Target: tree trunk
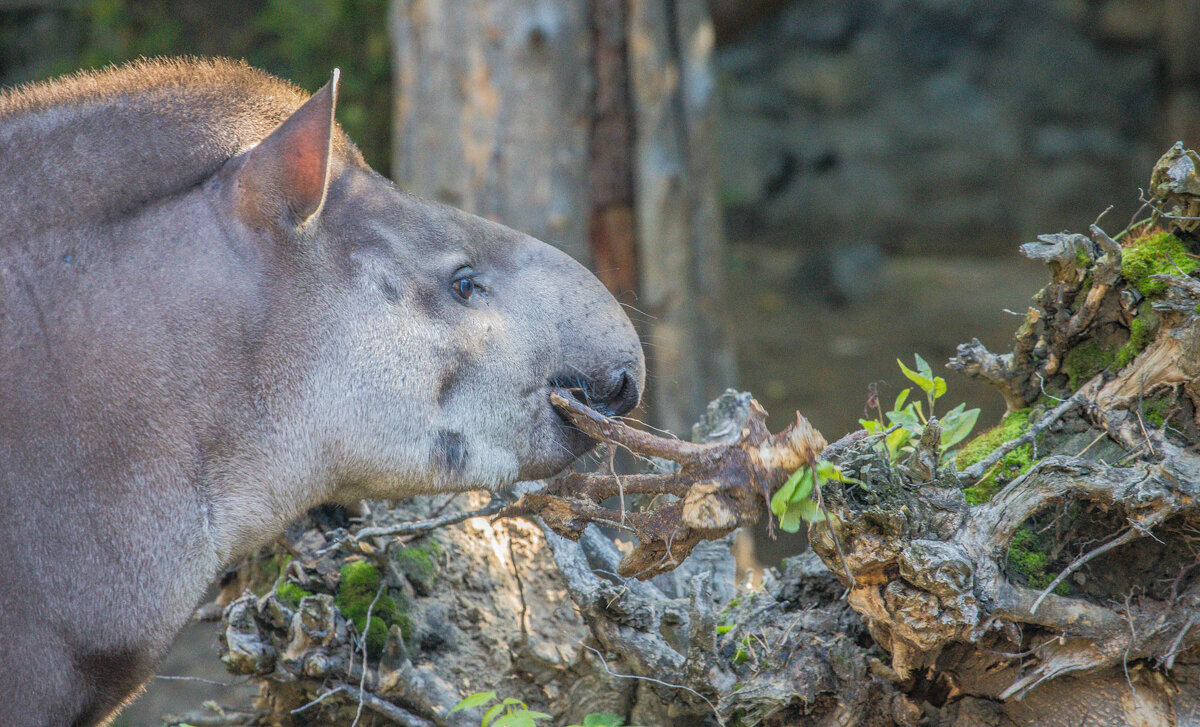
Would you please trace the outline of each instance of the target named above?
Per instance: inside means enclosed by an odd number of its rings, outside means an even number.
[[[621,301],[628,304],[649,346],[651,416],[661,425],[679,430],[698,417],[707,401],[733,382],[733,354],[724,332],[722,239],[713,161],[714,85],[710,62],[714,34],[703,3],[696,0],[397,0],[392,7],[392,34],[396,50],[395,179],[401,187],[496,220],[544,240],[591,266]]]

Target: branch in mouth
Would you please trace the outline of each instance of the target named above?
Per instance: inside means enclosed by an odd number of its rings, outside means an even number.
[[[580,402],[564,389],[553,389],[550,400],[569,422],[596,440],[623,447],[637,455],[659,457],[679,464],[679,470],[660,474],[619,475],[596,473],[570,473],[560,476],[538,492],[530,493],[499,513],[498,517],[537,515],[560,536],[578,541],[589,522],[623,529],[636,536],[638,543],[619,565],[620,576],[647,579],[676,568],[700,541],[718,538],[742,526],[755,523],[768,508],[771,496],[800,465],[813,464],[826,445],[822,436],[801,416],[779,434],[771,434],[765,425],[766,411],[755,401],[751,402],[749,420],[733,443],[696,444],[636,429],[619,420],[609,418]],[[669,495],[666,502],[639,512],[623,512],[602,506],[603,501],[618,494]]]

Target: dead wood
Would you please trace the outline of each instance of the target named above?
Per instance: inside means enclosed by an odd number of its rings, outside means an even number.
[[[962,466],[928,429],[909,453],[893,458],[863,431],[829,445],[802,419],[773,436],[751,395],[729,392],[713,403],[691,442],[661,437],[601,417],[560,390],[553,401],[573,424],[598,439],[659,460],[656,471],[640,474],[575,473],[519,490],[519,498],[454,504],[442,513],[429,500],[373,509],[362,522],[307,521],[289,533],[289,562],[260,574],[256,595],[231,582],[222,628],[226,663],[259,679],[258,724],[479,724],[478,714],[448,712],[466,694],[492,689],[554,715],[554,724],[577,724],[590,712],[610,711],[642,725],[1049,725],[1200,724],[1200,305],[1200,245],[1192,219],[1200,209],[1200,157],[1178,146],[1156,166],[1149,193],[1151,217],[1121,233],[1051,234],[1021,249],[1050,268],[1050,282],[1034,300],[1009,352],[993,353],[977,341],[961,347],[949,366],[991,382],[1025,424],[1018,433]],[[811,551],[766,574],[759,590],[737,587],[727,533],[762,516],[770,496],[795,468],[821,458],[834,462],[853,480],[824,483],[820,493],[827,520],[809,527]],[[378,572],[366,599],[387,618],[374,628],[345,594],[356,562]]]
[[[551,401],[574,425],[597,440],[622,446],[636,454],[668,460],[679,467],[666,473],[623,476],[614,474],[574,473],[560,477],[541,490],[523,496],[520,501],[503,511],[500,516],[537,515],[552,531],[571,540],[578,540],[589,523],[609,526],[635,535],[637,544],[615,569],[618,575],[644,580],[676,568],[701,540],[713,540],[759,520],[774,493],[800,465],[813,465],[827,442],[801,415],[783,431],[773,436],[765,426],[766,412],[757,401],[750,400],[748,416],[736,439],[729,443],[696,444],[639,430],[603,416],[581,403],[565,389],[551,393]],[[672,501],[636,512],[627,512],[604,507],[601,502],[623,494],[667,495]]]

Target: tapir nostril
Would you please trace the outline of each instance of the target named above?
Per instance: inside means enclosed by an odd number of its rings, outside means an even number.
[[[611,417],[624,415],[635,408],[641,399],[637,378],[626,366],[613,371],[606,377],[586,378],[576,373],[562,374],[551,377],[549,381],[551,386],[566,389],[577,400],[603,414]]]
[[[597,402],[596,409],[609,416],[621,416],[633,410],[639,402],[640,394],[635,378],[628,369],[622,368],[614,377],[616,384],[603,402]]]

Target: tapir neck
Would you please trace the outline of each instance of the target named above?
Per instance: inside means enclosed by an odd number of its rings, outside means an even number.
[[[80,524],[61,515],[64,508],[79,510],[85,526],[97,530],[98,561],[129,557],[117,551],[137,551],[148,569],[177,568],[195,582],[179,590],[195,600],[221,565],[280,533],[289,520],[329,495],[326,468],[311,431],[278,431],[279,409],[287,405],[286,387],[300,385],[302,374],[278,376],[269,367],[287,367],[286,352],[272,350],[288,333],[271,328],[278,315],[265,284],[266,262],[220,218],[219,191],[210,186],[146,207],[106,228],[56,229],[53,235],[0,248],[0,309],[7,317],[0,329],[0,379],[9,383],[0,394],[0,475],[28,493],[20,501],[45,512],[7,513],[0,520],[33,539],[51,537],[57,522]],[[38,442],[58,441],[54,459],[47,460]]]

